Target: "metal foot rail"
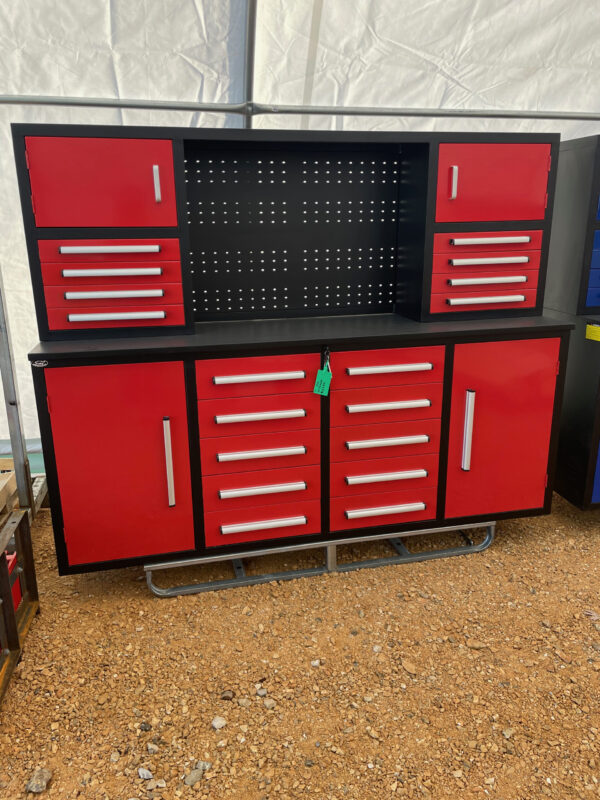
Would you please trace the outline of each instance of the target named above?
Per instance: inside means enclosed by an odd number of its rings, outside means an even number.
[[[496,521],[463,525],[369,536],[354,538],[341,538],[326,542],[294,544],[223,555],[212,555],[182,560],[144,565],[147,586],[157,597],[171,597],[286,580],[325,574],[329,572],[348,572],[353,570],[444,558],[481,552],[489,547],[494,539]],[[325,549],[325,563],[321,566],[287,570],[282,572],[247,575],[242,560],[262,556],[295,552],[311,549]],[[230,561],[235,575],[230,578],[162,588],[154,583],[153,574],[157,571],[225,562]],[[337,564],[337,547],[342,545],[387,540],[395,552],[393,556]],[[411,553],[404,544],[403,538],[458,531],[466,544],[436,550]],[[466,530],[486,529],[485,535],[482,541],[476,545]]]

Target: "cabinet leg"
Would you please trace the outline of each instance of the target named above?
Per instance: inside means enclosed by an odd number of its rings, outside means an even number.
[[[336,545],[328,545],[326,548],[326,562],[327,570],[331,572],[333,571],[337,571],[337,549]]]

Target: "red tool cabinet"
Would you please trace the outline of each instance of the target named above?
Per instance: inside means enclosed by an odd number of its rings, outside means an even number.
[[[280,543],[327,542],[336,536],[358,537],[548,512],[569,325],[541,317],[558,143],[556,135],[400,133],[351,133],[15,125],[13,137],[41,344],[30,353],[49,484],[59,570],[70,573],[185,556],[232,552]],[[313,392],[318,369],[331,369],[331,388],[326,397]]]

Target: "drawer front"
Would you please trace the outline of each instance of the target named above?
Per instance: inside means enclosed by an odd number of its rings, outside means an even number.
[[[430,313],[441,313],[485,310],[492,311],[497,309],[530,308],[536,306],[537,289],[523,290],[519,289],[511,290],[505,288],[501,290],[497,289],[489,290],[481,289],[467,293],[453,294],[449,293],[439,294],[431,294]]]
[[[235,436],[249,434],[319,428],[321,408],[320,396],[313,393],[304,392],[299,394],[290,394],[229,398],[222,400],[203,400],[198,403],[199,424],[201,437],[212,437]]]
[[[587,293],[586,300],[586,305],[591,307],[600,306],[600,287],[596,288],[590,288]]]
[[[309,353],[300,355],[266,356],[196,361],[197,396],[199,400],[223,397],[233,397],[257,395],[308,392],[313,391],[317,371],[320,367],[320,353]]]
[[[445,346],[401,348],[339,352],[332,352],[330,360],[333,376],[331,387],[333,395],[336,390],[377,386],[391,386],[432,382],[442,382],[443,377]]]
[[[41,262],[66,264],[100,262],[135,262],[180,261],[179,239],[175,238],[161,238],[141,239],[119,238],[117,239],[63,239],[39,240],[38,245]]]
[[[321,529],[321,509],[319,500],[315,500],[262,506],[252,508],[205,513],[205,541],[207,547],[220,546],[256,541],[285,538],[319,533]]]
[[[404,386],[390,387],[377,387],[371,389],[344,390],[332,392],[330,410],[331,427],[366,424],[440,418],[441,412],[443,383],[427,383]]]
[[[103,285],[94,283],[88,286],[83,286],[75,284],[67,284],[63,286],[47,286],[44,291],[47,308],[59,308],[70,312],[80,308],[105,307],[109,310],[117,310],[123,305],[130,305],[134,303],[141,306],[171,306],[183,303],[183,293],[181,284],[166,284],[156,285],[145,283],[127,286],[111,284]]]
[[[541,250],[543,230],[528,230],[526,231],[490,231],[443,233],[434,234],[434,254],[459,252],[466,255],[470,252],[487,252],[513,250]]]
[[[376,459],[439,452],[440,428],[440,420],[428,420],[332,428],[330,444],[330,462],[339,462]]]
[[[337,531],[349,529],[375,527],[396,524],[403,524],[413,521],[432,519],[436,518],[437,488],[414,488],[393,492],[385,492],[333,498],[330,507],[330,531]]]
[[[358,461],[332,463],[330,471],[330,497],[345,497],[364,494],[374,491],[383,491],[388,492],[436,486],[438,481],[438,454],[426,454],[404,457],[372,459]]]
[[[48,308],[48,324],[50,330],[71,330],[113,328],[130,328],[156,326],[168,326],[185,325],[184,307],[182,305],[147,307],[139,305],[127,305],[115,307],[99,306],[87,307],[78,311],[62,308]]]
[[[203,479],[203,495],[205,512],[229,510],[284,503],[302,503],[307,500],[317,500],[320,496],[320,466],[315,465],[306,467],[299,467],[276,470],[266,469],[247,472],[208,476]]]
[[[519,274],[523,270],[539,270],[541,251],[522,251],[515,250],[502,253],[492,253],[483,251],[457,254],[433,254],[433,274],[452,274],[460,272],[487,272],[492,270],[512,275]]]
[[[253,435],[200,439],[202,475],[217,475],[267,469],[275,470],[281,468],[320,464],[320,429],[292,431]]]
[[[503,272],[498,271],[492,272],[466,272],[458,270],[454,273],[432,275],[432,294],[447,293],[451,296],[455,294],[471,293],[475,290],[500,289],[508,293],[519,292],[523,289],[537,289],[539,272],[514,269]]]
[[[46,287],[53,286],[61,287],[70,286],[87,287],[88,285],[99,284],[119,287],[124,285],[129,286],[141,283],[145,284],[182,283],[181,266],[179,261],[160,262],[144,261],[130,263],[121,261],[112,263],[92,262],[75,262],[67,264],[62,264],[58,262],[41,262],[42,281]]]

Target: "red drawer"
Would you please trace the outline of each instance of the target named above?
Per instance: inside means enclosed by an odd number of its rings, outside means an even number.
[[[179,261],[160,262],[140,261],[141,262],[87,263],[77,262],[68,264],[53,262],[42,262],[41,268],[44,285],[62,287],[68,286],[86,287],[92,284],[119,286],[142,283],[146,284],[167,283],[174,284],[181,283],[181,266]]]
[[[203,479],[204,512],[220,511],[232,509],[249,508],[270,504],[293,503],[302,503],[307,500],[320,499],[320,465],[276,470],[267,469],[248,472],[208,476]]]
[[[492,253],[483,251],[455,254],[433,254],[433,273],[452,274],[460,272],[486,272],[492,270],[508,274],[519,274],[523,270],[539,270],[541,252],[536,250],[526,251],[512,250],[504,252]]]
[[[333,392],[331,396],[331,427],[365,424],[439,418],[441,414],[443,383],[428,383],[404,386],[378,387],[371,389],[344,390]]]
[[[14,610],[16,611],[21,603],[22,597],[21,587],[19,578],[18,577],[12,587],[12,595]],[[17,557],[16,553],[6,554],[9,576],[12,575],[17,565]]]
[[[197,394],[199,400],[215,398],[305,392],[313,392],[317,372],[320,367],[320,353],[315,353],[278,356],[263,356],[196,361]]]
[[[401,348],[338,352],[331,352],[330,364],[333,374],[331,388],[333,392],[343,389],[377,386],[391,386],[429,382],[439,382],[443,380],[445,346]]]
[[[132,306],[128,305],[109,308],[105,306],[95,306],[77,311],[65,308],[53,309],[48,309],[48,322],[50,330],[94,329],[106,328],[130,328],[154,326],[172,326],[185,324],[184,305],[163,306],[154,309],[139,305]],[[85,315],[88,319],[80,319],[78,315]],[[157,313],[164,316],[157,317]],[[125,315],[136,315],[131,317]]]
[[[440,439],[440,420],[427,420],[331,428],[330,462],[369,460],[376,458],[388,458],[438,452]],[[412,438],[420,437],[419,441]]]
[[[51,286],[45,287],[44,291],[47,308],[61,308],[68,311],[73,311],[79,308],[86,308],[106,306],[111,310],[117,310],[122,305],[130,305],[134,303],[145,306],[166,305],[175,305],[183,303],[183,295],[181,283],[177,284],[162,284],[158,286],[154,284],[141,283],[134,286],[112,285],[103,285],[95,284],[83,287],[79,285]]]
[[[291,394],[228,398],[224,400],[205,400],[198,403],[200,433],[202,437],[233,436],[255,433],[264,433],[272,431],[286,431],[320,427],[320,419],[321,407],[320,396],[313,393],[304,392],[300,394]]]
[[[448,293],[442,294],[431,294],[430,313],[441,313],[485,310],[490,311],[517,308],[530,308],[536,306],[537,289],[522,290],[519,288],[511,289],[506,288],[490,290],[481,289],[467,293],[453,294]]]
[[[519,230],[517,231],[490,231],[443,233],[434,234],[434,254],[459,252],[466,255],[470,252],[487,252],[513,250],[541,250],[543,230]]]
[[[38,244],[41,262],[56,262],[64,264],[99,262],[132,262],[179,261],[180,257],[179,239],[175,238],[154,238],[136,239],[128,238],[106,239],[74,239],[63,238],[39,240]],[[74,248],[78,251],[84,248],[85,252],[73,252]]]
[[[436,518],[437,491],[436,487],[426,488],[416,487],[400,491],[358,495],[350,497],[339,497],[331,499],[330,510],[330,531],[338,531],[348,529],[365,528],[397,524],[402,525],[412,521],[432,519]]]
[[[392,458],[385,458],[348,462],[337,462],[330,465],[330,497],[351,496],[373,491],[391,491],[436,486],[438,479],[438,454],[426,454]]]
[[[259,470],[320,464],[320,429],[304,430],[204,439],[200,439],[202,475],[216,475]]]
[[[205,514],[205,542],[208,547],[274,539],[284,539],[289,537],[319,533],[321,528],[321,507],[320,500],[299,502],[262,506],[252,508],[209,513]],[[237,526],[248,526],[250,530],[237,530]]]
[[[473,292],[475,290],[500,289],[511,293],[518,292],[522,289],[537,289],[539,270],[512,270],[489,272],[465,272],[458,270],[454,273],[433,275],[432,280],[432,294],[445,293],[450,295]]]

